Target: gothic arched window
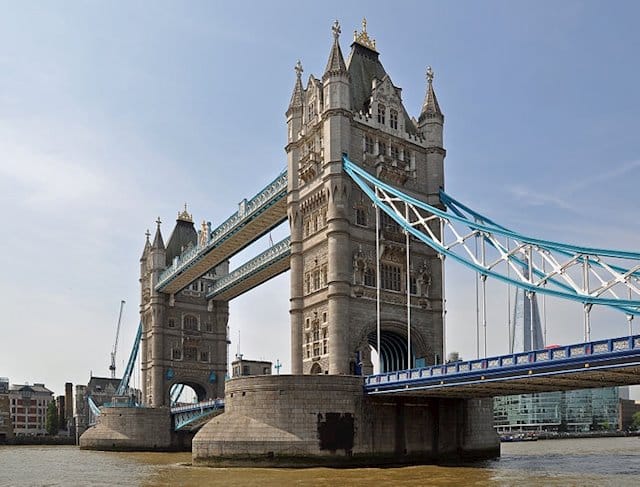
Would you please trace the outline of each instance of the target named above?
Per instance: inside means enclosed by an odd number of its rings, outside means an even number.
[[[185,330],[189,330],[193,331],[198,329],[198,322],[196,317],[192,315],[185,315],[183,319],[183,329]]]
[[[390,109],[390,125],[392,129],[397,129],[398,127],[398,113],[397,111],[392,109],[391,111]]]
[[[378,119],[378,123],[383,124],[385,124],[385,116],[386,108],[384,105],[380,104],[378,106],[378,113],[377,115]]]

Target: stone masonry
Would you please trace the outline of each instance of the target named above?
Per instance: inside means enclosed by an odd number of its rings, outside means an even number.
[[[303,88],[301,63],[296,66],[296,82],[287,112],[288,142],[286,148],[288,163],[288,215],[291,232],[291,341],[292,373],[366,374],[373,372],[369,347],[375,345],[376,315],[376,286],[375,209],[342,169],[342,154],[379,178],[432,205],[440,206],[439,191],[444,185],[443,163],[445,155],[442,139],[444,117],[439,107],[432,84],[433,74],[429,69],[426,97],[418,119],[410,118],[403,104],[401,88],[395,86],[380,61],[375,43],[366,32],[366,25],[355,35],[348,61],[344,60],[339,42],[340,26],[336,23],[333,28],[333,43],[325,71],[320,80],[311,75]],[[407,268],[405,253],[405,237],[396,223],[383,214],[380,229],[382,306],[381,317],[383,367],[387,370],[406,368],[422,358],[426,364],[442,361],[442,263],[434,252],[415,241],[411,242],[411,260]],[[411,358],[407,361],[407,272],[409,276],[412,338]]]
[[[159,219],[153,243],[149,240],[149,231],[140,263],[141,305],[140,310],[143,333],[140,347],[143,403],[148,406],[157,407],[169,405],[171,388],[180,383],[193,388],[199,400],[222,397],[224,393],[224,381],[227,371],[227,336],[228,302],[207,300],[205,296],[208,285],[215,278],[228,273],[228,262],[223,263],[176,294],[165,294],[154,290],[160,274],[183,251],[195,245],[198,239],[210,232],[210,225],[203,222],[199,235],[195,230],[192,218],[186,209],[178,214],[174,229],[166,246],[162,238]]]

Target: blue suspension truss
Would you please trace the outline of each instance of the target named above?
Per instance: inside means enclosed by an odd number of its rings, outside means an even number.
[[[98,416],[102,413],[101,412],[99,408],[91,396],[88,396],[87,399],[88,404],[91,412],[94,416]]]
[[[172,407],[175,406],[183,391],[185,386],[184,384],[177,384],[172,389],[170,395],[170,403]]]
[[[587,311],[595,304],[613,307],[627,314],[630,318],[640,313],[640,253],[583,247],[528,237],[509,230],[472,210],[442,191],[440,197],[448,212],[424,203],[381,181],[346,158],[342,157],[345,171],[378,208],[386,213],[413,237],[431,247],[442,257],[448,257],[480,274],[483,278],[490,277],[533,293],[537,292],[583,303]],[[470,245],[478,242],[481,247],[481,255]]]
[[[123,396],[126,394],[129,387],[129,384],[134,368],[140,345],[142,334],[142,322],[140,322],[134,342],[133,346],[125,371],[116,391],[116,396]]]

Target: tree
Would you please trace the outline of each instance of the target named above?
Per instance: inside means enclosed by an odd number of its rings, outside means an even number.
[[[58,418],[58,414],[55,400],[52,400],[48,406],[46,418],[46,430],[48,435],[57,435],[59,430]]]
[[[640,430],[640,411],[637,412],[632,415],[632,428],[637,429],[635,430]]]

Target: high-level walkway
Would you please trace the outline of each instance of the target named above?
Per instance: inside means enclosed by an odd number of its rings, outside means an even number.
[[[283,172],[255,196],[248,201],[244,199],[240,204],[239,210],[218,227],[212,231],[206,244],[197,246],[183,253],[162,273],[157,284],[156,289],[165,293],[176,293],[221,263],[239,252],[277,226],[286,220],[286,213],[287,173]]]
[[[209,290],[207,294],[207,299],[224,300],[230,300],[258,286],[284,272],[290,268],[290,238],[287,237],[235,270],[217,280]]]

